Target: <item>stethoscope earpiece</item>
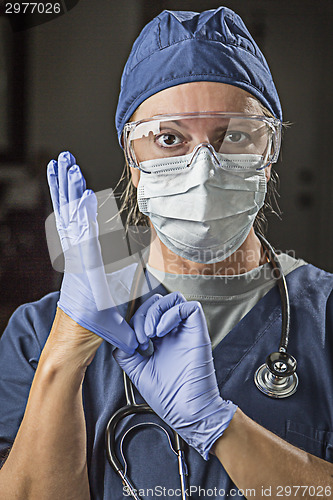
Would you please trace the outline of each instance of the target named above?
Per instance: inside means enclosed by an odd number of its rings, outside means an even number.
[[[273,398],[284,398],[290,396],[295,393],[298,385],[298,378],[296,372],[297,363],[295,358],[288,353],[279,351],[271,353],[267,358],[265,363],[258,368],[254,376],[254,380],[257,387],[262,393]]]

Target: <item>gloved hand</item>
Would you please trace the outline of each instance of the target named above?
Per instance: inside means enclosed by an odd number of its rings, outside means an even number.
[[[132,356],[116,348],[113,354],[120,367],[125,371],[146,401],[161,418],[176,431],[188,444],[192,446],[207,460],[209,451],[214,443],[223,433],[229,424],[237,408],[232,402],[223,400],[220,395],[215,374],[210,340],[201,304],[197,302],[187,302],[179,293],[175,292],[161,298],[156,295],[147,300],[136,312],[132,320],[137,336],[144,340],[145,335],[153,340],[154,352],[150,357],[144,357],[136,352]]]
[[[62,283],[58,306],[77,323],[128,353],[132,354],[138,345],[135,333],[118,311],[112,298],[105,274],[98,236],[97,211],[97,200],[95,195],[91,190],[87,190],[85,181],[74,157],[68,151],[59,155],[57,163],[54,159],[48,164],[47,175],[55,216],[57,230],[59,235],[65,259],[65,271]]]

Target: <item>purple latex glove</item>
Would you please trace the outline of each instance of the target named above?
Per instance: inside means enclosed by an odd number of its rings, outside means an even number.
[[[58,161],[53,160],[48,164],[47,175],[55,215],[56,225],[64,254],[65,262],[65,271],[62,283],[58,306],[77,323],[130,354],[138,347],[138,342],[134,332],[117,310],[108,285],[106,278],[98,236],[97,211],[97,199],[92,190],[86,190],[85,180],[73,156],[68,152],[59,154]]]
[[[229,424],[237,408],[232,402],[223,400],[218,389],[212,354],[211,344],[203,311],[200,303],[193,301],[188,303],[179,293],[175,292],[163,297],[156,295],[147,300],[137,311],[133,317],[132,322],[138,338],[143,343],[145,336],[152,339],[154,351],[150,357],[144,357],[136,352],[130,356],[118,348],[113,354],[120,367],[126,372],[143,397],[156,413],[207,460],[209,451],[214,443],[223,433]]]

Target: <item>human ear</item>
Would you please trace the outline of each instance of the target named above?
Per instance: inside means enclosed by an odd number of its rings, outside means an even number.
[[[272,166],[271,164],[269,165],[265,168],[265,173],[267,183],[270,180],[271,176],[271,170]]]
[[[136,168],[130,167],[131,176],[132,184],[137,188],[140,178],[140,170]]]

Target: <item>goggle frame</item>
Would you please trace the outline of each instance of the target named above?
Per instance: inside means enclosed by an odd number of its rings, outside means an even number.
[[[137,126],[151,121],[174,120],[178,120],[203,117],[204,118],[211,118],[222,117],[226,119],[230,118],[238,118],[261,121],[267,124],[272,131],[272,140],[273,152],[261,169],[265,168],[269,165],[277,162],[280,153],[282,129],[282,124],[280,120],[274,117],[268,117],[264,115],[257,115],[234,112],[193,112],[189,113],[167,114],[155,115],[150,118],[140,120],[126,123],[123,132],[123,141],[125,157],[129,167],[135,168],[141,170],[140,165],[136,159],[135,153],[131,145],[131,136]]]

